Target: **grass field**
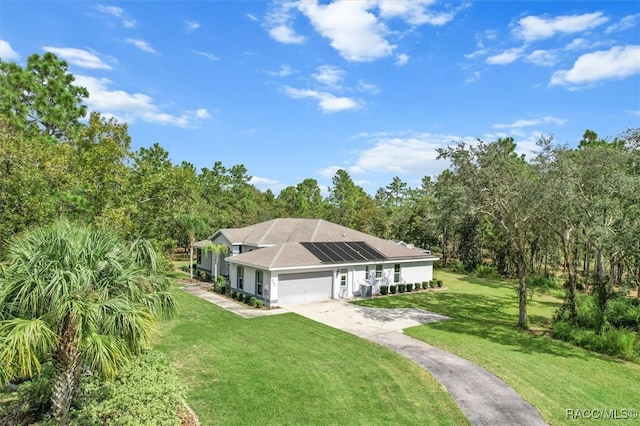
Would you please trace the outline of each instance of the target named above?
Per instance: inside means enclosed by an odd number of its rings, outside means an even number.
[[[623,410],[640,409],[640,365],[611,359],[550,338],[545,331],[549,328],[551,316],[561,301],[551,296],[536,294],[527,309],[533,332],[523,332],[516,329],[518,311],[516,289],[511,283],[479,279],[436,270],[436,277],[443,280],[447,290],[372,299],[358,303],[366,306],[387,307],[418,307],[450,316],[453,320],[406,329],[405,333],[470,360],[490,370],[510,385],[541,412],[545,420],[553,425],[577,423],[567,417],[567,410],[618,410],[619,418]],[[618,419],[610,421],[615,424],[640,424],[639,420],[622,422]],[[597,424],[610,422],[601,418]]]
[[[383,424],[414,425],[462,425],[468,422],[455,403],[431,375],[407,359],[381,346],[290,313],[249,319],[244,319],[180,290],[175,290],[181,312],[174,320],[160,325],[157,347],[172,358],[189,389],[186,397],[204,425],[371,425]]]

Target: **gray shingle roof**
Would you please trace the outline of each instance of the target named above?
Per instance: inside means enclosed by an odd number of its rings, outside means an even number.
[[[219,230],[213,237],[220,233],[229,241],[235,244],[251,245],[265,247],[253,251],[226,258],[232,262],[255,266],[263,269],[314,266],[320,266],[324,264],[299,243],[304,242],[324,242],[363,241],[370,245],[384,255],[389,261],[404,260],[437,260],[437,257],[379,238],[336,224],[319,219],[280,218],[241,228]]]

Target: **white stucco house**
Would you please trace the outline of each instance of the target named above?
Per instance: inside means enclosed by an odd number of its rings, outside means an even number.
[[[377,293],[381,285],[430,281],[433,277],[433,263],[438,259],[426,250],[414,248],[409,245],[379,238],[320,219],[281,218],[271,220],[242,228],[220,229],[208,239],[195,244],[197,252],[197,269],[227,277],[233,290],[253,295],[264,301],[265,306],[276,306],[328,299],[349,298],[361,295],[361,290]],[[229,253],[216,255],[203,249],[210,242],[227,245]],[[372,286],[362,289],[362,285]]]

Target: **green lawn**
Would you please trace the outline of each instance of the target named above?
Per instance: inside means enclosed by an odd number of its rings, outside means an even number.
[[[516,289],[511,283],[478,279],[436,270],[436,277],[442,279],[447,290],[372,299],[358,303],[366,306],[385,307],[418,307],[450,316],[453,320],[410,328],[405,333],[470,360],[495,373],[538,409],[550,424],[576,424],[575,420],[567,419],[566,410],[623,409],[640,409],[640,365],[614,360],[550,338],[544,332],[550,325],[550,318],[561,301],[551,296],[536,294],[528,307],[530,323],[535,333],[518,331],[516,327],[518,311]],[[635,421],[627,420],[624,424],[630,424]],[[619,424],[622,420],[610,420]],[[600,419],[598,424],[608,421]]]
[[[468,422],[455,403],[429,373],[403,357],[381,346],[290,313],[251,319],[244,319],[177,289],[180,313],[175,319],[160,326],[157,347],[172,358],[189,389],[187,399],[199,416],[203,425],[314,425],[365,425],[388,424],[417,425],[460,425]]]

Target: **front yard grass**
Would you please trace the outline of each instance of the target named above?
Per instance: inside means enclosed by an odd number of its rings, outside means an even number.
[[[416,425],[462,425],[468,422],[453,400],[430,374],[412,362],[388,349],[352,335],[325,326],[291,313],[249,319],[245,319],[180,290],[175,289],[180,311],[176,318],[159,326],[159,335],[156,347],[171,357],[188,387],[187,399],[200,418],[203,425],[366,425],[389,424]]]
[[[379,298],[356,302],[361,305],[379,307],[417,307],[450,316],[452,320],[405,329],[405,333],[470,360],[488,369],[514,388],[517,392],[538,409],[546,421],[552,424],[577,424],[567,414],[567,410],[616,410],[619,418],[624,410],[639,410],[638,396],[640,392],[640,365],[612,359],[551,338],[546,331],[550,328],[551,317],[562,301],[549,295],[536,294],[528,306],[528,314],[532,332],[519,331],[515,326],[518,318],[517,294],[514,285],[507,281],[496,281],[474,278],[436,270],[435,276],[443,281],[448,290]],[[619,424],[622,418],[607,420],[599,419],[597,424],[612,422]],[[627,418],[625,424],[639,421]],[[592,411],[581,411],[588,414]]]

